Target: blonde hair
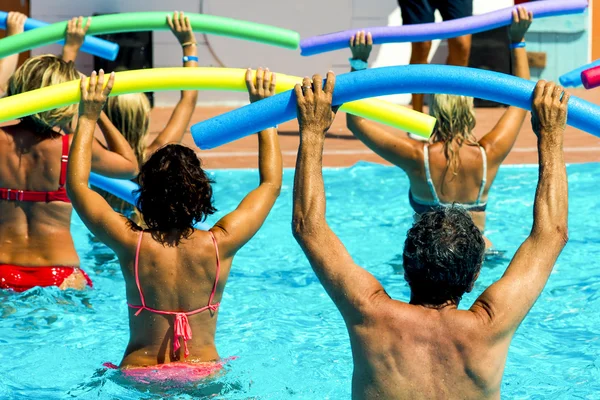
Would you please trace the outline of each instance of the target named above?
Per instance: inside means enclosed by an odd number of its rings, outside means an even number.
[[[460,157],[457,151],[452,147],[455,140],[459,148],[464,144],[478,146],[478,142],[472,132],[476,123],[474,109],[474,102],[472,97],[439,94],[433,95],[430,107],[430,114],[437,119],[436,129],[431,138],[431,142],[443,142],[444,146],[444,153],[447,159],[447,166],[452,169],[453,175],[457,175],[460,164]]]
[[[16,70],[9,80],[7,95],[9,96],[27,92],[33,90],[66,82],[79,79],[80,76],[72,62],[66,62],[60,58],[49,54],[34,57],[27,59],[23,65]],[[24,121],[31,122],[41,131],[58,127],[62,129],[66,128],[72,121],[78,110],[78,104],[74,104],[67,106],[41,112],[21,119]]]
[[[150,103],[147,97],[144,93],[132,93],[108,98],[106,109],[107,116],[124,137],[133,149],[140,167],[144,164],[146,149],[146,138],[149,131],[149,117],[151,109]],[[122,212],[129,207],[127,203],[108,193],[102,193],[109,203],[117,208]]]

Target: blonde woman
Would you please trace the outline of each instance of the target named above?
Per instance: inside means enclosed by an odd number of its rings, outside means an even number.
[[[106,107],[106,113],[108,117],[122,134],[134,150],[138,162],[141,166],[147,158],[160,148],[170,143],[180,143],[189,125],[197,100],[198,92],[194,90],[181,91],[181,96],[167,124],[154,140],[148,143],[148,135],[150,122],[149,118],[151,109],[150,103],[146,95],[142,93],[123,95],[109,98]],[[184,67],[198,67],[197,47],[194,34],[189,19],[184,13],[175,11],[173,17],[169,15],[167,19],[172,32],[182,46]],[[141,222],[139,218],[131,214],[133,207],[112,195],[99,191],[108,201],[114,209],[124,214],[135,218],[137,222]]]
[[[526,116],[526,111],[515,107],[509,107],[492,131],[478,141],[472,133],[475,123],[473,99],[462,96],[435,95],[429,111],[438,121],[437,128],[428,143],[390,133],[359,117],[347,114],[347,125],[353,134],[377,154],[406,172],[410,181],[409,201],[417,216],[437,208],[459,204],[469,211],[477,227],[483,232],[485,227],[488,194],[500,166],[512,148]],[[513,14],[513,22],[509,30],[515,75],[525,79],[531,79],[525,45],[524,36],[531,24],[533,16],[520,6]],[[351,41],[350,46],[353,56],[352,62],[353,70],[364,69],[372,47],[372,35],[359,32]],[[486,247],[491,249],[491,243],[486,239]]]
[[[72,105],[32,115],[21,119],[19,123],[0,128],[0,289],[24,291],[35,286],[57,286],[63,289],[71,288],[82,289],[87,285],[91,286],[91,280],[81,269],[70,232],[71,218],[73,208],[66,192],[67,165],[72,137],[66,133],[70,132],[79,106]],[[79,74],[72,63],[68,63],[53,55],[41,55],[27,60],[9,79],[8,96],[15,95],[40,88],[79,79]],[[137,175],[138,165],[134,153],[127,142],[104,115],[98,122],[107,144],[106,148],[95,142],[92,151],[92,169],[101,174],[117,178],[130,179]]]

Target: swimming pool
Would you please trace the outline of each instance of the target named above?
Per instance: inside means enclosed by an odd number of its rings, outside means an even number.
[[[262,230],[236,257],[222,304],[217,335],[218,349],[222,357],[238,356],[230,365],[219,399],[346,399],[350,397],[352,362],[348,338],[342,319],[317,280],[291,234],[291,209],[293,170],[285,170],[282,194]],[[95,289],[80,293],[49,288],[37,288],[21,294],[0,291],[0,399],[60,398],[133,399],[158,397],[118,383],[112,372],[104,373],[101,364],[108,361],[119,362],[127,342],[128,328],[124,288],[116,258],[104,246],[93,242],[79,219],[74,217],[73,232],[83,265],[94,280]],[[570,201],[570,241],[558,262],[548,286],[513,340],[503,383],[503,399],[600,399],[600,269],[597,261],[600,257],[600,216],[593,211],[600,202],[596,181],[600,164],[569,165]],[[408,179],[396,168],[361,163],[351,168],[327,169],[325,173],[329,223],[344,242],[358,263],[374,273],[392,297],[407,300],[409,291],[402,277],[394,272],[412,216],[407,199]],[[488,233],[497,248],[507,250],[510,257],[530,231],[537,167],[502,167],[490,197]],[[220,212],[208,222],[213,222],[225,212],[232,210],[257,181],[258,172],[246,170],[223,170],[214,172],[216,205]],[[468,307],[479,293],[504,272],[507,262],[485,266],[473,293],[465,297],[461,308]],[[200,397],[201,388],[191,390],[169,389],[175,398]]]

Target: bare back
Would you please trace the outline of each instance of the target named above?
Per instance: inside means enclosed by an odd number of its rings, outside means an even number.
[[[79,266],[79,260],[70,233],[72,206],[68,203],[56,201],[45,203],[10,201],[0,200],[0,264],[12,264],[24,266]],[[56,191],[59,185],[62,146],[60,134],[40,136],[27,129],[21,124],[0,128],[0,187],[10,189],[45,191]]]
[[[349,328],[355,367],[353,378],[353,399],[377,398],[418,399],[499,399],[501,381],[511,337],[495,338],[485,324],[485,320],[472,311],[460,311],[453,307],[437,310],[399,302],[387,298],[370,317],[366,324]]]
[[[437,194],[441,202],[448,203],[472,204],[476,202],[484,178],[486,181],[480,202],[487,202],[488,194],[498,171],[499,165],[491,160],[486,159],[486,176],[484,177],[484,161],[480,146],[464,144],[460,149],[455,145],[460,164],[456,172],[453,171],[452,166],[448,167],[448,161],[444,153],[444,144],[440,142],[429,145],[429,166],[432,180]],[[423,157],[419,168],[406,171],[410,181],[411,193],[417,198],[430,202],[434,200],[426,178],[425,161]],[[486,212],[473,211],[471,214],[478,228],[483,231],[485,227]]]
[[[216,252],[209,232],[195,230],[191,237],[175,247],[164,246],[152,238],[150,233],[144,232],[141,245],[138,265],[140,283],[147,306],[161,311],[192,311],[206,306],[215,281],[216,273]],[[130,308],[129,316],[130,338],[121,366],[133,366],[150,365],[175,361],[184,361],[183,350],[173,353],[173,315],[163,315],[143,310],[135,317],[136,309]],[[187,343],[191,355],[185,361],[213,361],[219,359],[214,340],[215,336],[218,311],[207,310],[188,317],[194,337]],[[119,255],[126,285],[127,304],[139,306],[141,301],[136,284],[134,271],[136,246],[126,248],[126,254]],[[230,271],[232,259],[222,258],[219,279],[213,303],[220,301]],[[136,240],[130,242],[136,244],[140,231],[130,231]]]

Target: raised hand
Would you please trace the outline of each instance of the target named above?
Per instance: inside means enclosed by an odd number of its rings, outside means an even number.
[[[80,82],[81,94],[81,99],[79,109],[79,113],[80,117],[84,117],[93,120],[98,120],[114,84],[115,74],[111,73],[106,87],[104,87],[105,74],[102,68],[97,75],[95,71],[93,71],[89,79],[89,86],[86,81],[86,78],[82,77]]]
[[[349,45],[352,52],[352,58],[357,59],[367,62],[371,52],[373,43],[372,36],[370,32],[366,34],[364,31],[361,31],[351,37]]]
[[[332,99],[335,83],[335,74],[330,70],[327,75],[327,79],[324,89],[321,76],[318,74],[314,74],[312,81],[307,76],[303,80],[302,86],[298,84],[294,88],[297,99],[297,116],[300,127],[301,136],[304,138],[311,134],[318,135],[319,138],[324,138],[327,131],[333,122],[336,110],[332,109]]]
[[[524,7],[520,6],[513,10],[513,21],[509,29],[509,36],[512,43],[517,43],[523,41],[525,33],[527,32],[533,20],[533,13],[527,11]]]
[[[81,16],[72,18],[68,23],[65,38],[65,46],[70,46],[75,47],[78,49],[81,47],[85,39],[86,34],[90,26],[91,22],[91,17],[88,17],[84,26],[84,17]]]
[[[548,82],[541,80],[536,86],[534,93],[532,112],[532,126],[534,131],[540,140],[544,139],[551,143],[562,145],[562,140],[566,124],[568,112],[568,103],[570,96],[562,87],[557,85],[553,82]]]
[[[185,16],[184,12],[175,11],[172,18],[171,15],[167,15],[167,21],[169,25],[170,29],[177,39],[182,46],[187,45],[195,44],[196,42],[189,18]]]
[[[7,16],[6,25],[6,30],[7,36],[10,36],[24,32],[24,26],[27,16],[24,14],[17,12],[9,12]]]
[[[256,76],[254,81],[253,78],[252,70],[248,69],[246,73],[246,84],[251,103],[255,102],[274,95],[276,90],[276,74],[270,72],[267,67],[264,71],[261,67],[256,70]]]

